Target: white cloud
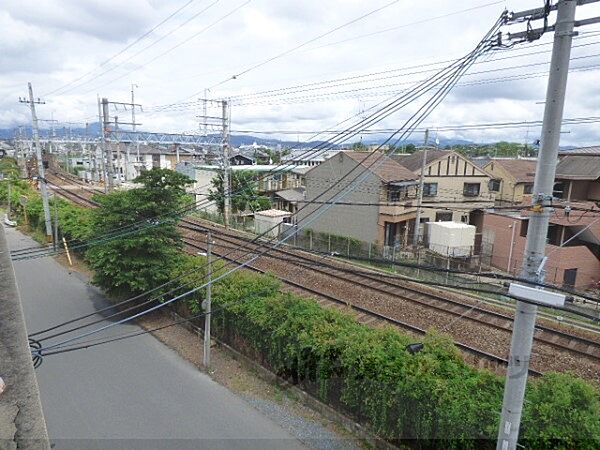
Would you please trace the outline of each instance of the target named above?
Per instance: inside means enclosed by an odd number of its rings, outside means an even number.
[[[68,91],[46,97],[47,104],[38,108],[41,118],[53,112],[57,119],[67,121],[95,121],[97,93],[112,100],[127,101],[131,82],[138,83],[137,99],[149,111],[152,105],[164,105],[188,98],[195,100],[209,87],[390,1],[365,2],[360,0],[306,0],[302,2],[275,0],[254,0],[224,20],[219,20],[245,0],[222,0],[184,26],[183,22],[209,5],[212,0],[196,0],[146,39],[97,70],[97,66],[188,1],[118,0],[5,0],[0,18],[0,128],[27,123],[26,110],[14,101],[26,92],[26,81],[32,81],[37,95],[44,95],[92,70],[95,75],[109,69],[107,74],[91,80],[89,76],[72,85]],[[282,58],[273,61],[212,89],[211,97],[220,98],[273,89],[446,60],[460,56],[470,49],[495,21],[505,4],[498,4],[446,17],[438,16],[490,3],[483,0],[452,2],[433,0],[426,2],[401,2]],[[310,90],[292,95],[299,100],[291,105],[282,96],[270,97],[266,103],[232,107],[232,128],[314,130],[328,128],[383,99],[365,87],[392,85],[375,91],[400,91],[428,73],[331,87],[326,92],[355,91],[315,98],[323,90]],[[535,104],[545,96],[545,76],[459,87],[423,125],[507,121],[540,120],[544,105]],[[598,115],[597,72],[574,72],[570,77],[566,117]],[[150,115],[139,114],[145,129],[169,131],[197,130],[199,107]],[[512,58],[473,66],[471,72],[497,69],[549,61],[549,45],[536,46],[551,41],[551,37],[508,54]],[[564,143],[593,143],[600,140],[600,130],[594,125],[573,127],[563,138]],[[465,76],[464,83],[507,76],[519,76],[548,70],[542,65]],[[492,130],[464,133],[464,137],[472,140],[507,139],[526,134],[526,129],[504,131]],[[506,7],[517,10],[539,7],[539,0],[508,0]],[[598,54],[598,44],[574,49],[573,56]],[[406,115],[399,114],[384,121],[375,127],[396,127]],[[177,27],[176,31],[135,58],[130,56]],[[582,18],[600,14],[600,7],[581,6]],[[574,62],[574,66],[599,64],[600,58],[594,57]],[[599,39],[592,37],[577,42],[593,44]],[[429,18],[433,19],[416,25],[402,26]],[[148,63],[162,52],[168,52],[155,61]],[[208,31],[201,31],[217,21]],[[354,38],[373,33],[371,37]],[[382,34],[378,31],[395,28]]]

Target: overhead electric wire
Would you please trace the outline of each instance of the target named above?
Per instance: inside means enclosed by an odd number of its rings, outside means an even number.
[[[86,81],[75,86],[62,93],[63,94],[70,92],[75,89],[78,89],[111,72],[129,62],[133,59],[142,54],[185,26],[204,13],[219,2],[219,0],[214,0],[214,1],[193,15],[173,29],[156,40],[150,43],[133,54],[124,59],[115,65],[110,67]],[[126,76],[136,70],[132,70],[127,72],[124,76]],[[100,86],[100,88],[106,86],[105,84]]]
[[[276,60],[288,55],[301,48],[324,37],[334,33],[339,30],[362,20],[368,17],[392,6],[399,2],[401,0],[394,0],[386,4],[370,11],[362,15],[323,33],[319,35],[276,55],[259,62],[248,67],[226,79],[210,87],[209,89],[213,89],[227,82],[238,78],[258,68],[268,64]]]
[[[452,64],[447,70],[449,74],[443,83],[444,89],[435,91],[430,99],[425,102],[405,123],[406,130],[401,134],[402,128],[390,136],[387,141],[392,140],[396,135],[400,134],[396,142],[410,134],[410,128],[416,126],[427,117],[428,113],[442,101],[459,78],[470,66],[469,62],[473,61],[478,56],[486,50],[487,41],[483,39],[471,53],[456,65]],[[205,283],[158,305],[124,319],[119,320],[110,324],[68,339],[45,348],[50,349],[57,348],[69,343],[135,319],[172,303],[184,297],[192,294],[205,287],[209,283]],[[254,256],[223,274],[212,279],[211,283],[217,282],[235,271],[239,270],[270,251],[275,249],[291,237],[291,235],[276,242],[272,246],[257,254],[253,252]],[[361,183],[363,175],[367,175],[369,167],[364,167],[355,178],[351,180],[353,186]],[[330,208],[326,207],[303,226],[306,227]],[[337,200],[343,199],[352,190],[345,190],[342,195],[338,194]],[[340,182],[360,166],[358,165],[343,176]],[[490,32],[495,31],[501,24],[500,18]],[[322,208],[318,207],[315,211],[311,212],[303,221]],[[382,159],[378,157],[370,166],[374,165],[378,160],[381,165]],[[438,83],[433,83],[426,92]],[[317,198],[328,192],[321,193]]]
[[[338,135],[336,139],[329,139],[328,141],[318,145],[304,153],[309,153],[313,151],[313,148],[316,151],[325,151],[323,147],[327,148],[333,144],[339,143],[340,139],[345,140],[355,136],[360,133],[360,129],[356,128],[361,126],[363,128],[372,124],[391,114],[415,98],[413,94],[397,98],[383,107],[375,114],[370,117],[368,121],[364,120],[355,125],[351,126]],[[434,82],[438,79],[438,76],[442,76],[447,68],[436,75],[421,83],[421,90],[424,88],[429,88],[427,83]],[[369,109],[370,110],[378,106],[387,101],[378,103]],[[290,166],[294,164],[286,163],[284,164],[279,164],[279,166]],[[52,253],[39,253],[43,256],[48,255]],[[127,225],[122,228],[128,228],[134,225]],[[341,124],[351,119],[351,118],[341,122]],[[272,170],[269,174],[273,174]],[[396,109],[389,109],[393,107]],[[452,67],[453,65],[447,66]]]
[[[222,16],[192,35],[149,60],[144,62],[138,67],[134,68],[119,76],[110,80],[103,84],[85,92],[86,95],[96,90],[111,85],[137,71],[145,67],[183,45],[217,25],[237,12],[250,3],[253,0],[247,0],[240,4]],[[219,1],[220,0],[216,0],[215,3]]]
[[[324,84],[329,84],[342,81],[369,77],[375,75],[398,72],[404,72],[409,70],[451,63],[453,59],[407,66],[395,69],[390,69],[329,80],[320,81],[309,83],[305,83],[298,85],[272,89],[250,93],[227,96],[233,100],[249,96],[253,96],[265,93],[284,91],[300,87],[314,86]],[[157,110],[167,111],[180,106],[201,106],[201,100],[195,100],[193,101],[172,103],[150,107],[150,109],[157,108]],[[543,51],[531,52],[519,55],[509,55],[482,61],[478,61],[474,64],[483,64],[491,62],[522,57],[548,53],[549,51]],[[575,40],[588,39],[600,35],[600,30],[591,35],[576,37]],[[527,48],[552,45],[552,42],[543,42],[545,43],[530,44]],[[586,43],[572,46],[575,48],[598,44],[597,41],[592,43]],[[510,52],[522,50],[517,48],[513,48],[505,50]],[[429,72],[437,70],[430,68]],[[404,76],[407,74],[400,74],[397,76]],[[422,71],[414,73],[425,73]]]
[[[151,34],[157,29],[192,3],[197,0],[189,0],[184,4],[152,28],[137,38],[118,52],[102,62],[96,68],[54,90],[42,95],[45,97],[52,95],[75,83],[76,83],[92,73],[96,70],[102,67],[119,56]]]

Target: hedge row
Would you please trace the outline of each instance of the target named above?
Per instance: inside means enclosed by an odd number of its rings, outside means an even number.
[[[370,328],[357,323],[351,315],[322,307],[315,301],[280,292],[280,284],[273,277],[237,272],[216,285],[213,296],[216,310],[212,323],[218,336],[283,377],[298,384],[324,401],[344,411],[369,427],[380,436],[394,442],[424,449],[442,448],[459,449],[494,448],[502,400],[503,378],[465,363],[457,350],[447,338],[431,333],[423,338],[424,349],[413,356],[404,347],[415,340],[393,328]],[[522,423],[521,442],[527,448],[600,449],[600,393],[598,389],[572,375],[552,373],[530,381]]]

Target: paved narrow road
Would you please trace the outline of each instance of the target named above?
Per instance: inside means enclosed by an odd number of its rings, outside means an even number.
[[[51,439],[58,449],[133,449],[197,448],[290,449],[303,448],[302,444],[283,429],[240,398],[209,378],[150,335],[142,336],[85,350],[47,357],[37,372],[43,406]],[[14,262],[29,333],[90,312],[107,305],[106,301],[96,289],[89,286],[81,275],[72,273],[51,258],[43,258]],[[12,229],[7,229],[7,239],[12,250],[35,245],[34,241]],[[136,325],[120,325],[101,337],[139,330]]]

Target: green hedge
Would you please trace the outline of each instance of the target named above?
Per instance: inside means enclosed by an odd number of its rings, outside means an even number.
[[[465,363],[460,354],[448,338],[431,333],[419,340],[425,343],[424,350],[415,355],[409,354],[404,347],[415,340],[392,327],[372,328],[359,324],[348,314],[321,307],[317,302],[280,292],[280,283],[272,277],[238,272],[215,285],[213,292],[215,312],[212,323],[216,333],[222,339],[275,372],[364,423],[380,436],[394,442],[425,449],[442,448],[460,449],[494,448],[502,400],[503,378]],[[522,425],[521,442],[527,448],[600,449],[600,395],[599,390],[570,374],[549,374],[539,379],[530,379]]]

